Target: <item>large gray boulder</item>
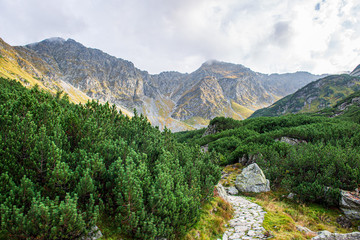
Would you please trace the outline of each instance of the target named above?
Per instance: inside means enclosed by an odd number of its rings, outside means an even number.
[[[354,193],[347,191],[342,190],[341,192],[340,207],[343,212],[344,212],[345,216],[351,219],[360,219],[360,196]]]
[[[254,163],[245,168],[244,168],[242,172],[237,176],[235,183],[236,188],[241,192],[253,192],[257,193],[262,192],[266,192],[270,191],[270,184],[269,180],[267,180],[263,172],[256,163]]]

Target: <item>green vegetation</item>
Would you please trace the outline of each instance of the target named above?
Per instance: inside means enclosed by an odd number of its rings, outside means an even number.
[[[252,200],[263,207],[267,213],[265,216],[263,224],[264,228],[272,234],[277,239],[311,239],[314,235],[307,233],[300,232],[296,228],[297,225],[306,227],[315,232],[326,230],[333,232],[345,233],[358,230],[354,227],[349,229],[343,228],[335,221],[342,214],[339,210],[331,208],[327,208],[321,205],[312,203],[310,204],[300,204],[281,196],[284,192],[279,192],[253,194]]]
[[[238,121],[226,118],[215,118],[209,123],[214,126],[218,133],[209,135],[203,137],[200,132],[180,133],[176,134],[179,141],[201,145],[207,145],[210,152],[215,151],[221,154],[220,160],[223,165],[231,164],[250,159],[255,159],[271,183],[273,189],[282,188],[297,194],[298,199],[307,202],[319,202],[330,206],[338,204],[339,194],[339,189],[354,190],[360,183],[360,124],[346,119],[337,119],[319,116],[313,116],[301,114],[278,117],[265,117]],[[289,138],[299,143],[293,145],[279,140],[284,137]],[[360,114],[358,110],[356,114],[358,118]]]
[[[231,219],[232,215],[232,209],[231,205],[220,197],[215,197],[213,200],[208,202],[202,206],[200,220],[196,224],[192,230],[185,236],[184,240],[209,240],[219,238],[221,238],[223,233],[225,230],[225,224]]]
[[[214,153],[206,154],[201,152],[199,147],[178,143],[167,129],[162,132],[152,127],[145,117],[136,115],[131,119],[117,111],[115,106],[102,105],[94,101],[78,105],[70,103],[67,97],[53,96],[35,87],[29,90],[23,87],[20,83],[0,78],[0,182],[0,215],[1,227],[0,236],[9,239],[74,239],[88,232],[96,223],[108,236],[121,236],[127,238],[152,239],[163,237],[171,239],[183,237],[199,221],[201,205],[212,199],[214,185],[220,180],[220,170],[216,163],[220,157]]]
[[[300,89],[296,92],[281,99],[269,107],[257,110],[249,117],[252,118],[266,116],[280,116],[285,114],[302,112],[300,113],[313,113],[336,104],[340,100],[349,95],[359,90],[360,90],[360,77],[351,76],[346,74],[340,75],[332,75],[313,82]]]
[[[355,231],[357,231],[357,226],[360,221],[353,221],[353,227],[347,228],[343,228],[337,223],[337,219],[341,213],[339,209],[327,207],[319,204],[311,203],[301,203],[287,198],[288,192],[285,190],[280,188],[266,193],[242,193],[247,199],[262,206],[267,213],[263,222],[263,226],[267,232],[264,232],[266,236],[272,236],[276,239],[280,240],[295,239],[311,239],[315,235],[310,233],[300,232],[295,226],[301,226],[306,227],[315,232],[326,230],[333,232],[345,233]],[[230,186],[234,186],[236,176],[241,172],[242,168],[241,164],[237,163],[237,164],[228,165],[222,170],[228,174],[226,178],[219,180],[223,185]]]

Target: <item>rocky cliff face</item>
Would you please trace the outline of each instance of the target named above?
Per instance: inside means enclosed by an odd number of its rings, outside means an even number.
[[[254,111],[268,105],[319,77],[308,73],[278,74],[267,75],[255,72],[241,65],[212,61],[206,62],[197,70],[189,74],[184,74],[177,72],[168,72],[152,75],[135,67],[131,62],[111,56],[99,50],[88,48],[71,39],[54,38],[20,47],[7,46],[12,52],[11,56],[2,53],[3,59],[13,59],[16,68],[23,73],[22,78],[40,82],[46,87],[57,90],[65,89],[65,92],[72,93],[74,99],[78,95],[86,99],[97,99],[101,101],[108,101],[115,104],[123,109],[131,109],[136,108],[138,112],[146,115],[152,123],[162,128],[166,126],[175,131],[189,129],[206,125],[211,118],[218,116],[225,116],[240,119],[247,118]],[[4,69],[8,68],[4,63],[0,65]],[[18,58],[11,57],[13,55]]]

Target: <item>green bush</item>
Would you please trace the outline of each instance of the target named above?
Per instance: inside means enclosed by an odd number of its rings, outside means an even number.
[[[243,156],[247,157],[256,156],[256,161],[263,170],[266,176],[271,182],[272,188],[281,187],[297,194],[298,198],[303,201],[323,203],[327,205],[337,205],[339,198],[339,189],[354,190],[360,183],[360,153],[359,149],[360,141],[360,126],[356,121],[298,114],[279,117],[264,117],[240,121],[236,124],[228,125],[234,127],[223,130],[219,133],[199,138],[193,139],[193,143],[202,145],[209,144],[209,150],[213,150],[222,154],[224,159],[220,162],[224,165],[238,162]],[[278,140],[283,137],[287,137],[300,140],[299,144],[292,145]],[[235,120],[222,120],[222,122],[234,122]]]
[[[59,92],[55,97],[36,88],[29,90],[23,87],[18,82],[0,79],[0,181],[0,209],[1,233],[11,239],[74,239],[89,232],[100,218],[112,223],[122,235],[133,238],[144,239],[154,239],[158,237],[173,238],[183,236],[199,218],[201,204],[212,196],[214,186],[220,178],[220,170],[217,164],[219,157],[216,153],[202,154],[199,147],[177,143],[169,130],[161,132],[156,128],[152,127],[145,117],[135,114],[131,119],[117,111],[115,107],[93,101],[83,105],[71,104],[67,97],[61,97]]]

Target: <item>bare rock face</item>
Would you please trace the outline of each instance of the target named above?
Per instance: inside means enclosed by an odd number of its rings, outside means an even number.
[[[319,77],[315,75],[301,73],[267,75],[255,72],[239,64],[234,64],[216,61],[205,62],[200,68],[191,73],[168,72],[152,75],[135,67],[133,63],[107,54],[97,49],[88,48],[72,39],[51,38],[24,46],[12,47],[0,39],[0,55],[7,61],[11,61],[17,67],[21,69],[23,81],[25,83],[26,78],[36,78],[47,88],[53,91],[62,90],[59,86],[66,85],[65,92],[69,94],[72,99],[77,99],[81,95],[82,102],[93,99],[114,104],[131,113],[134,109],[148,117],[149,121],[162,129],[165,125],[175,131],[188,130],[193,127],[198,128],[207,125],[208,120],[218,116],[230,117],[238,120],[247,118],[257,109],[270,105],[277,99],[290,93]],[[12,74],[12,69],[5,69],[6,74]]]
[[[237,177],[235,183],[236,188],[241,192],[255,192],[257,193],[262,192],[266,192],[270,191],[270,183],[268,179],[267,179],[262,171],[256,163],[254,163],[245,168],[244,168],[242,172]]]
[[[347,191],[342,190],[341,192],[340,207],[343,212],[344,212],[345,216],[351,219],[360,219],[360,197],[358,194]]]

